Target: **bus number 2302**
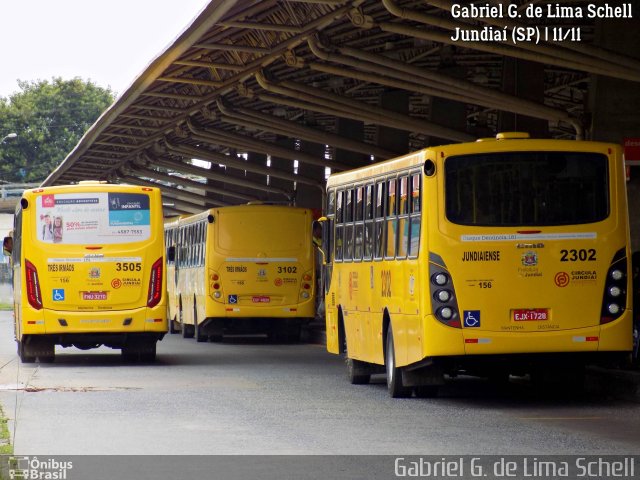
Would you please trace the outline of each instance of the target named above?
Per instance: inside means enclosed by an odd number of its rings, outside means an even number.
[[[596,261],[596,249],[578,249],[580,250],[573,249],[569,250],[563,249],[560,251],[561,255],[561,261],[563,262],[572,261],[570,262],[581,261]]]

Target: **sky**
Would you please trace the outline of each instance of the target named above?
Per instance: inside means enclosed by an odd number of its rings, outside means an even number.
[[[90,81],[104,88],[110,87],[116,95],[123,93],[134,80],[191,22],[209,2],[209,0],[111,0],[99,2],[94,0],[0,0],[0,97],[8,97],[12,94],[20,91],[17,81],[51,80],[52,76],[67,79],[78,77]]]

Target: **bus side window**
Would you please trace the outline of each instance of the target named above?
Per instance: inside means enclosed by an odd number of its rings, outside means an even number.
[[[375,210],[374,243],[374,258],[379,259],[383,258],[384,246],[384,207],[386,196],[386,185],[384,181],[380,181],[376,183],[375,190]]]
[[[387,213],[386,220],[385,254],[385,258],[394,258],[396,253],[397,237],[397,226],[398,222],[397,217],[397,201],[396,178],[388,180],[387,187],[388,187],[386,205],[385,209]]]
[[[355,201],[353,188],[349,190],[345,191],[345,215],[344,238],[344,245],[343,258],[345,261],[353,259],[354,235],[354,207]]]
[[[335,221],[336,195],[335,190],[331,190],[328,195],[327,200],[327,207],[326,209],[328,221],[323,226],[323,243],[325,250],[327,263],[332,261],[332,248],[333,230]]]
[[[344,198],[344,190],[337,193],[336,206],[335,249],[335,261],[342,261],[343,255],[343,234],[344,210],[343,206]]]
[[[364,186],[358,186],[355,191],[355,224],[354,253],[353,260],[361,260],[363,256],[364,240]]]
[[[403,176],[398,180],[399,194],[399,202],[398,235],[398,245],[397,258],[406,258],[409,247],[409,206],[408,183],[408,176]]]
[[[421,174],[412,174],[410,184],[411,189],[410,230],[409,250],[408,255],[414,258],[418,256],[419,251],[421,220]]]
[[[364,236],[364,254],[363,258],[366,260],[371,260],[373,256],[374,234],[374,194],[373,196],[374,188],[373,184],[368,184],[365,188]]]

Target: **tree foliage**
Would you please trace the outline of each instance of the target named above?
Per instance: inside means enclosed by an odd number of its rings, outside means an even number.
[[[0,97],[0,138],[12,132],[17,133],[17,137],[0,144],[0,179],[9,182],[39,182],[45,179],[64,159],[73,149],[86,131],[114,100],[113,92],[81,79],[64,80],[60,78],[54,78],[50,81],[17,82],[21,90],[7,99]]]

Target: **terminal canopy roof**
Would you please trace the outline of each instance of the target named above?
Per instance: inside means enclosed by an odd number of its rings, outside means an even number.
[[[87,179],[161,186],[167,214],[192,213],[208,207],[256,201],[293,201],[302,206],[319,207],[326,174],[393,157],[431,145],[474,140],[504,130],[529,130],[533,135],[572,138],[583,136],[583,111],[593,74],[635,81],[640,80],[640,62],[607,51],[593,44],[598,25],[588,18],[572,20],[570,27],[579,29],[582,42],[512,42],[511,32],[529,32],[526,27],[553,28],[552,20],[502,17],[468,18],[451,11],[451,0],[213,0],[168,48],[164,50],[98,120],[43,185],[67,184]],[[458,34],[480,39],[472,42],[457,42]],[[515,2],[522,12],[534,1]],[[500,32],[508,32],[506,41],[499,38]]]

